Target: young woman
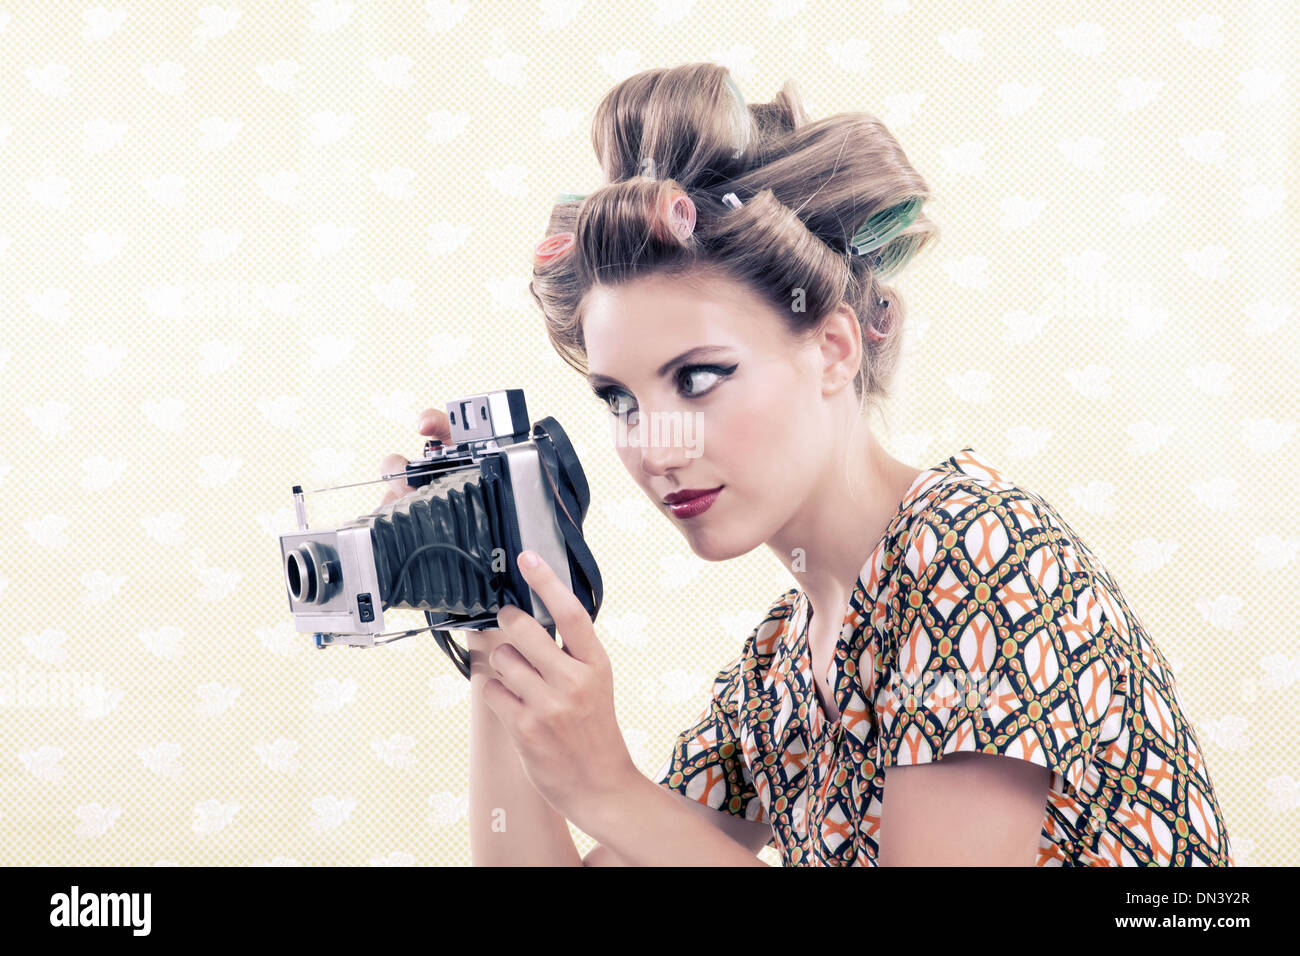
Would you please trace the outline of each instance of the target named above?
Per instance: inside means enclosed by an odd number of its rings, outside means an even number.
[[[1232,865],[1227,834],[1195,733],[1183,715],[1172,671],[1105,569],[1049,503],[1009,479],[971,446],[924,470],[891,458],[864,424],[865,410],[886,400],[899,354],[903,304],[886,280],[937,237],[922,207],[929,190],[892,135],[868,114],[843,114],[809,123],[788,83],[771,103],[746,106],[724,68],[706,63],[642,72],[620,83],[597,108],[592,136],[607,182],[591,195],[563,197],[537,250],[532,285],[554,347],[611,407],[621,462],[697,555],[719,562],[767,545],[799,584],[780,596],[717,678],[699,719],[679,735],[655,783],[636,770],[615,721],[610,666],[587,615],[546,566],[520,568],[556,618],[563,648],[519,608],[503,607],[495,631],[469,633],[472,696],[471,837],[475,864],[754,864],[765,845],[791,865]],[[565,819],[599,840],[581,860]],[[429,409],[419,431],[446,437],[446,417]]]

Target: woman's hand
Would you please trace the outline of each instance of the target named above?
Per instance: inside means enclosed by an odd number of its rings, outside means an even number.
[[[616,723],[611,668],[588,613],[569,588],[539,557],[536,567],[528,567],[524,560],[531,552],[522,553],[519,562],[519,571],[550,612],[565,646],[561,648],[535,618],[514,605],[503,606],[497,615],[502,641],[487,656],[493,678],[483,684],[483,697],[511,736],[522,765],[533,786],[558,813],[576,822],[592,804],[611,798],[639,774]]]
[[[401,475],[388,480],[389,487],[380,501],[380,508],[415,490],[412,486],[406,483],[404,470],[409,461],[402,454],[390,453],[381,461],[381,476],[396,474]],[[430,408],[421,412],[417,418],[417,431],[423,436],[437,439],[445,443],[451,441],[450,424],[446,411]]]

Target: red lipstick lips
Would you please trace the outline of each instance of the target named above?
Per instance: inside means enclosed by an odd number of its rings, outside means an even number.
[[[677,517],[691,517],[702,513],[710,507],[716,499],[724,486],[719,486],[713,489],[689,489],[676,492],[664,497],[663,502],[668,505],[673,515]]]

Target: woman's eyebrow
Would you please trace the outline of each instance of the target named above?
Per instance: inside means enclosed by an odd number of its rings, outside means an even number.
[[[662,365],[657,371],[657,376],[661,377],[669,373],[673,368],[690,360],[712,356],[720,352],[728,351],[727,346],[717,345],[705,345],[694,347],[680,354]],[[591,385],[612,384],[623,385],[617,379],[598,373],[589,373],[587,377]]]

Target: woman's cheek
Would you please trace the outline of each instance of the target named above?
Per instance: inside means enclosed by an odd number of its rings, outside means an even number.
[[[705,417],[702,438],[703,452],[720,466],[733,472],[732,464],[750,460],[754,456],[764,457],[777,446],[773,443],[781,424],[770,422],[765,408],[752,406],[743,409],[732,406],[725,410],[713,410]]]
[[[627,441],[621,441],[616,434],[612,439],[615,445],[615,450],[623,465],[628,471],[630,475],[640,483],[643,483],[643,476],[639,465],[640,457],[638,449]]]

